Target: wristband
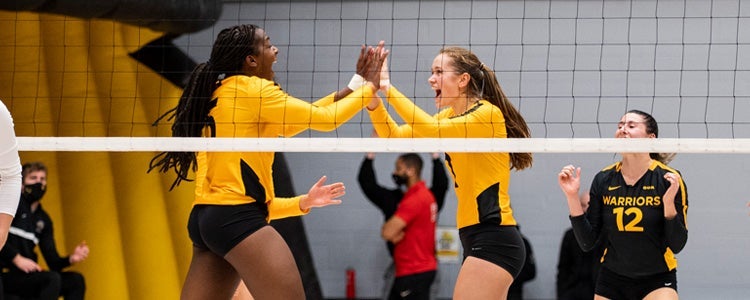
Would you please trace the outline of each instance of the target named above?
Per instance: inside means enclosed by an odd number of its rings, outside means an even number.
[[[390,87],[390,83],[389,79],[383,79],[385,80],[380,80],[380,90],[384,92],[388,92],[387,91]]]
[[[355,73],[352,77],[348,85],[347,86],[349,89],[353,91],[358,89],[366,84],[366,82],[364,78],[358,74]]]

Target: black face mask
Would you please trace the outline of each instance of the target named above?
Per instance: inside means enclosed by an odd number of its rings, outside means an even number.
[[[395,184],[400,187],[401,185],[405,185],[408,183],[408,179],[406,176],[402,176],[397,174],[392,174],[392,178]]]
[[[31,202],[37,201],[41,199],[45,193],[46,191],[46,187],[41,183],[35,183],[37,184],[25,185],[24,187],[22,195],[25,199]]]

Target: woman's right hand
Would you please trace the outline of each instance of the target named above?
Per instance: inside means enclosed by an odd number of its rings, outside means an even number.
[[[364,77],[368,70],[368,69],[371,57],[372,59],[371,51],[373,51],[372,48],[368,48],[363,44],[361,48],[360,54],[356,65],[356,74],[361,76]]]
[[[581,168],[572,165],[564,166],[558,175],[558,182],[561,189],[565,194],[570,216],[576,217],[584,214],[585,211],[581,202],[581,198],[579,198],[580,180]]]
[[[581,168],[572,165],[564,166],[558,175],[558,182],[561,189],[567,196],[573,196],[577,197],[580,187],[580,178]]]

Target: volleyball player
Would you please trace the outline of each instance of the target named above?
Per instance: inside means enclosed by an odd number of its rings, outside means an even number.
[[[513,279],[519,274],[525,259],[524,245],[512,212],[508,190],[511,169],[522,170],[532,165],[531,153],[496,153],[446,153],[446,163],[454,177],[454,186],[458,200],[457,223],[465,257],[456,282],[453,299],[505,299]],[[395,87],[382,84],[389,102],[406,124],[398,126],[388,113],[378,98],[373,98],[368,110],[379,137],[402,138],[423,137],[474,138],[525,138],[530,136],[528,126],[523,118],[504,94],[493,71],[484,65],[475,54],[464,48],[452,47],[442,49],[432,63],[432,74],[428,81],[436,92],[435,103],[441,111],[432,117],[398,91]]]
[[[10,226],[12,222],[19,203],[22,186],[21,166],[18,151],[18,145],[16,139],[12,117],[3,102],[0,101],[0,202],[0,250],[7,241]],[[0,298],[4,292],[1,279],[0,282]]]
[[[4,104],[0,101],[0,203],[0,248],[2,248],[8,238],[9,228],[18,207],[22,186],[21,166],[18,151],[18,146],[15,135],[13,121],[9,111]]]
[[[182,291],[182,299],[230,299],[241,278],[253,296],[259,299],[305,299],[302,282],[290,249],[279,234],[267,222],[272,219],[305,214],[312,208],[341,203],[336,198],[343,196],[346,191],[342,183],[324,185],[326,177],[322,177],[305,195],[289,198],[275,198],[271,171],[274,152],[164,152],[153,159],[150,168],[166,172],[173,169],[178,175],[175,184],[187,179],[188,171],[197,168],[195,198],[188,224],[188,232],[193,244],[193,257]],[[173,137],[265,137],[292,136],[306,129],[331,131],[359,112],[378,89],[380,68],[388,52],[380,44],[376,49],[362,50],[357,66],[358,72],[369,82],[353,91],[347,87],[338,92],[311,104],[288,95],[274,81],[273,63],[277,60],[278,51],[264,30],[254,25],[237,25],[220,31],[214,44],[209,61],[198,65],[192,75],[174,112]]]
[[[590,202],[587,214],[583,210],[578,196],[581,168],[571,165],[564,166],[558,176],[559,184],[567,199],[571,223],[579,245],[585,252],[595,247],[598,240],[604,243],[604,252],[602,256],[602,265],[597,276],[595,290],[595,299],[678,299],[676,273],[677,262],[675,256],[685,246],[687,239],[687,226],[686,217],[688,205],[686,186],[679,172],[666,164],[672,156],[653,153],[622,153],[622,160],[605,168],[594,177],[590,190]],[[632,109],[622,117],[615,134],[615,138],[658,138],[658,126],[654,118],[647,113]]]

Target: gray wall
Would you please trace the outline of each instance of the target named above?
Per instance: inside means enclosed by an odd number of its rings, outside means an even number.
[[[436,112],[432,102],[433,93],[426,84],[432,59],[443,44],[469,47],[489,66],[495,69],[505,90],[530,124],[533,137],[612,137],[619,117],[629,108],[650,111],[660,123],[661,137],[750,138],[750,9],[750,1],[725,0],[597,1],[507,1],[292,1],[279,3],[254,1],[228,4],[215,28],[180,38],[177,42],[199,61],[206,61],[211,43],[219,29],[238,23],[254,23],[264,27],[281,52],[275,68],[278,82],[291,94],[303,99],[317,99],[347,83],[353,71],[359,45],[385,39],[391,51],[392,82],[428,112]],[[671,165],[682,171],[689,190],[689,243],[679,255],[679,290],[682,299],[743,299],[750,291],[750,274],[745,271],[750,262],[746,250],[750,245],[748,208],[748,155],[680,154]],[[325,297],[342,297],[345,292],[345,268],[354,267],[357,271],[358,297],[375,297],[380,294],[381,277],[389,259],[378,232],[382,220],[378,211],[364,199],[355,180],[363,153],[288,153],[297,192],[305,192],[322,174],[344,182],[349,190],[342,206],[315,210],[304,218]],[[532,169],[513,173],[510,192],[515,213],[536,254],[538,277],[526,285],[526,295],[533,299],[554,298],[557,257],[562,232],[569,227],[566,204],[555,180],[561,166],[570,163],[583,166],[584,182],[589,182],[597,170],[619,159],[613,154],[537,154]],[[299,136],[330,137],[369,137],[371,128],[367,114],[361,114],[333,133],[305,132]],[[439,295],[449,299],[459,265],[441,264]],[[396,154],[382,153],[376,159],[379,180],[387,184]],[[439,224],[445,226],[455,226],[455,195],[450,191]]]

